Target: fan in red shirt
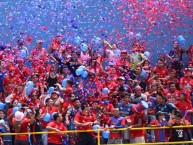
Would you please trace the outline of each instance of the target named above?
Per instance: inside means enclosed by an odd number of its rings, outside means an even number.
[[[179,88],[179,80],[177,78],[177,74],[176,70],[172,69],[169,71],[169,75],[166,79],[166,85],[168,86],[171,82],[175,82],[177,88]]]
[[[92,125],[96,124],[97,122],[96,116],[91,112],[89,104],[85,103],[82,103],[81,106],[81,110],[83,111],[78,112],[75,116],[74,120],[74,124],[77,126],[77,130],[92,130]],[[79,138],[78,145],[94,145],[95,143],[95,141],[93,133],[92,133],[83,132],[79,133]]]
[[[73,82],[71,80],[67,80],[66,82],[66,86],[64,89],[58,82],[56,85],[59,89],[60,91],[64,92],[64,98],[63,96],[64,100],[66,100],[69,94],[72,93],[73,93],[73,87],[72,89]]]
[[[117,64],[116,64],[120,72],[120,76],[121,75],[127,72],[127,71],[130,67],[130,64],[128,60],[127,59],[128,56],[126,51],[122,51],[120,55],[120,57],[118,61],[117,59]]]
[[[62,112],[66,112],[69,108],[73,107],[73,102],[75,98],[75,95],[73,93],[69,93],[71,94],[68,94],[68,100],[63,103],[62,108]]]
[[[3,83],[4,89],[7,94],[11,94],[14,90],[17,85],[21,84],[21,81],[18,76],[15,75],[15,69],[16,68],[13,67],[9,68],[8,72],[8,76],[5,77],[3,81]]]
[[[28,102],[27,102],[29,107],[35,107],[39,108],[41,103],[42,102],[38,99],[39,97],[39,90],[35,89],[33,89],[30,93]]]
[[[93,55],[91,57],[92,60],[96,60],[98,64],[102,64],[103,60],[105,59],[103,54],[103,56],[100,56],[98,49],[97,51],[96,49],[93,53]]]
[[[183,89],[184,88],[189,90],[190,92],[193,88],[193,79],[191,78],[192,74],[191,76],[191,71],[187,69],[184,75],[185,76],[181,78],[180,81],[180,88]]]
[[[30,122],[30,120],[29,119],[25,117],[23,112],[17,111],[15,114],[13,119],[12,120],[12,121],[14,128],[15,133],[25,133],[29,132],[28,127],[28,126]],[[15,138],[14,145],[26,145],[30,144],[28,142],[28,134],[24,134],[26,135],[15,135]]]
[[[112,77],[108,77],[104,79],[105,82],[101,85],[103,85],[102,89],[103,88],[107,87],[110,91],[114,90],[116,88],[117,84],[114,82]]]
[[[174,103],[174,104],[183,114],[184,115],[186,111],[187,110],[191,110],[192,108],[192,104],[190,98],[190,94],[188,90],[184,89],[180,91],[181,95],[180,96],[180,100]]]
[[[52,134],[48,134],[48,145],[61,145],[62,143],[62,139],[65,135],[66,134],[61,132],[64,131],[66,131],[67,130],[63,123],[62,122],[63,119],[62,114],[56,113],[53,116],[53,121],[47,124],[46,129],[49,131],[54,131],[58,133]]]
[[[21,103],[25,103],[26,101],[26,95],[24,93],[24,89],[23,85],[19,85],[15,87],[14,91],[10,94],[11,98],[11,100],[16,99]]]
[[[54,107],[53,104],[53,100],[49,98],[48,98],[45,100],[46,106],[45,106],[40,109],[40,113],[42,117],[43,115],[43,119],[44,117],[46,114],[47,113],[49,113],[51,115],[53,114],[51,113],[58,112],[58,108]],[[42,127],[45,128],[47,126],[48,122],[46,122],[43,120],[42,121]]]
[[[32,68],[36,69],[39,65],[41,66],[45,66],[45,64],[48,60],[48,55],[45,48],[42,47],[43,42],[42,40],[38,40],[37,43],[37,48],[33,49],[30,54],[29,58],[29,62],[30,60],[32,63]]]
[[[165,95],[168,100],[169,103],[173,103],[180,99],[180,93],[176,88],[176,84],[173,82],[172,81],[169,85],[169,89],[165,91]]]
[[[41,95],[44,94],[44,89],[43,78],[37,73],[33,73],[31,77],[31,79],[34,85],[34,89],[37,89]]]
[[[58,34],[57,35],[55,39],[53,39],[48,51],[50,53],[56,52],[57,51],[58,52],[64,50],[64,49],[61,44],[63,43],[61,43],[62,37],[62,35]]]
[[[142,111],[148,108],[148,104],[144,101],[141,101],[141,103],[137,105],[134,105],[132,109],[134,114],[130,116],[126,117],[125,118],[122,123],[124,124],[128,124],[129,126],[133,128],[138,127],[144,127],[146,123],[144,116],[144,111]],[[145,130],[131,130],[130,133],[130,143],[145,143]]]
[[[92,59],[90,64],[89,68],[85,68],[85,69],[90,75],[97,76],[101,75],[103,72],[103,68],[101,64],[95,59]]]
[[[166,77],[168,74],[168,70],[165,66],[164,68],[164,61],[161,59],[159,59],[157,65],[158,66],[154,68],[154,72],[159,75],[157,76],[162,79]]]
[[[109,100],[107,95],[103,95],[103,98],[102,96],[100,107],[102,111],[106,116],[107,114],[107,118],[110,114],[111,116],[114,108],[113,104],[111,104]]]
[[[24,84],[28,78],[31,74],[31,72],[29,68],[25,67],[24,63],[24,59],[18,58],[17,60],[17,64],[15,68],[15,71],[18,76],[22,81]]]

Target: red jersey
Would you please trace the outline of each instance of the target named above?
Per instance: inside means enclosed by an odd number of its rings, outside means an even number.
[[[173,103],[179,100],[180,98],[180,92],[177,90],[173,91],[175,92],[170,92],[168,89],[166,92],[165,90],[165,95],[168,100],[169,103]]]
[[[48,109],[48,112],[51,116],[52,114],[52,113],[60,111],[57,109],[59,108],[54,107],[50,107],[52,108]],[[42,107],[40,110],[41,115],[42,114],[45,114],[46,112],[46,107]],[[47,126],[48,122],[45,122],[43,119],[42,122],[42,128],[45,128]]]
[[[62,106],[62,108],[64,111],[68,109],[69,108],[73,107],[73,103],[68,101],[66,102],[64,102]]]
[[[38,107],[40,106],[40,102],[42,102],[38,99],[34,100],[30,100],[32,101],[28,102],[28,106],[31,107],[35,107],[33,106]]]
[[[26,118],[24,118],[21,122],[21,128],[20,133],[24,133],[29,132],[28,130],[28,126],[30,122],[30,120]],[[15,140],[26,140],[27,142],[28,138],[28,134],[24,135],[15,135]],[[12,121],[12,125],[15,121],[15,120],[13,117]]]
[[[62,43],[58,43],[55,39],[53,39],[50,47],[52,48],[52,52],[55,51],[60,51],[64,50],[64,49],[61,44]]]
[[[47,54],[46,49],[43,48],[41,49],[36,48],[31,51],[30,56],[32,59],[32,67],[37,67],[38,63],[40,65],[44,65],[44,64],[48,59],[48,52]]]
[[[193,79],[192,78],[188,79],[186,77],[182,77],[180,80],[180,86],[185,89],[188,89],[190,92],[193,88]]]
[[[75,115],[74,121],[76,121],[80,123],[95,122],[97,120],[95,115],[93,113],[85,114],[81,111],[79,112]],[[89,126],[79,126],[78,125],[77,130],[92,130],[92,125],[87,125]]]
[[[3,81],[3,85],[5,88],[8,94],[12,93],[17,85],[21,84],[21,80],[17,77],[19,76],[15,76],[11,77],[12,76],[6,76]]]
[[[62,135],[56,133],[54,134],[48,134],[48,143],[58,144],[61,145],[62,143]],[[57,129],[61,131],[66,131],[67,130],[63,123],[58,123],[55,121],[51,121],[53,122],[48,123],[48,125],[46,125]]]
[[[16,67],[15,68],[15,72],[17,75],[22,81],[23,82],[25,82],[27,78],[27,77],[31,76],[31,70],[28,68],[24,66],[21,67],[23,68],[19,68],[18,66]]]
[[[154,68],[154,70],[158,75],[159,78],[165,78],[168,74],[168,69],[166,68],[156,68],[158,67]]]
[[[185,101],[178,101],[173,104],[184,114],[186,110],[191,110],[192,109],[192,105],[189,103]]]
[[[143,115],[135,114],[132,115],[127,117],[126,116],[125,120],[130,119],[131,121],[131,125],[133,125],[137,124],[139,119],[143,120],[142,121],[142,125],[141,126],[142,128],[145,124],[143,122],[144,118]],[[131,130],[130,135],[131,139],[132,138],[140,137],[145,135],[145,131],[143,130]]]

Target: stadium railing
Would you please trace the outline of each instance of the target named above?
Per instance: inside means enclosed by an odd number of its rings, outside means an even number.
[[[148,130],[165,129],[182,128],[192,128],[193,126],[193,125],[188,125],[184,126],[180,126],[166,127],[149,127],[133,128],[128,128],[114,129],[109,130],[111,131],[123,131],[128,129],[133,130]],[[88,132],[97,132],[97,145],[104,145],[100,143],[101,130],[102,131],[104,131],[104,129],[100,129],[98,130],[73,130],[65,131],[61,131],[61,133],[71,133]],[[193,141],[182,141],[180,142],[164,142],[148,143],[137,143],[137,144],[138,145],[156,145],[163,144],[161,145],[166,144],[188,144],[193,143]],[[0,133],[1,136],[20,135],[33,134],[54,134],[57,132],[27,132],[25,133]],[[136,145],[136,144],[119,144],[120,145]],[[107,144],[110,145],[114,145],[112,144]]]

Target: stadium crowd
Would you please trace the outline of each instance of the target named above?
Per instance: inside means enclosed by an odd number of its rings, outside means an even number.
[[[132,128],[139,128],[147,126],[152,127],[191,125],[193,121],[192,113],[193,95],[192,96],[193,82],[192,74],[193,68],[193,44],[188,48],[180,48],[178,40],[173,42],[173,46],[169,53],[161,52],[157,62],[154,67],[150,59],[152,55],[136,38],[131,48],[119,50],[119,46],[116,44],[111,45],[106,41],[101,41],[102,53],[97,50],[93,45],[76,47],[62,42],[62,35],[57,35],[52,41],[48,49],[43,48],[43,40],[37,40],[36,47],[30,53],[22,39],[17,41],[17,46],[5,45],[1,45],[0,56],[0,129],[1,133],[49,132],[53,130],[57,134],[43,134],[19,135],[10,136],[10,141],[6,141],[7,136],[1,136],[1,144],[10,145],[70,145],[96,145],[97,141],[97,134],[92,132],[70,133],[61,133],[61,131],[72,130],[89,130],[102,128],[105,130],[101,132],[101,144],[108,144],[134,143],[157,142],[180,141],[188,141],[192,139],[193,129],[189,128],[168,129],[148,130],[129,130]],[[183,62],[183,53],[189,56],[187,66]],[[128,128],[124,131],[113,130],[113,129]]]

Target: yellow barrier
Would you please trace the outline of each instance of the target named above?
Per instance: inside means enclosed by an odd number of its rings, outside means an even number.
[[[181,126],[165,127],[151,127],[135,128],[128,128],[131,130],[149,130],[164,129],[181,128],[192,128],[193,126],[193,125],[188,125],[190,126]],[[34,134],[54,134],[57,132],[27,132],[25,133],[0,133],[1,136],[19,135]],[[180,144],[193,143],[193,141],[183,141],[181,142],[165,142],[149,143],[137,143],[137,144],[138,145],[151,145],[168,144]],[[72,133],[89,132],[96,132],[96,130],[70,130],[68,131],[61,131],[61,133]],[[97,139],[98,145],[102,145],[104,144],[100,144],[100,132],[103,131],[104,131],[104,129],[100,129],[98,130],[97,131],[97,137],[98,135]],[[123,131],[129,129],[127,128],[123,128],[119,129],[110,129],[110,131]],[[124,144],[125,145],[136,145],[136,144]],[[112,144],[107,144],[110,145],[114,145]],[[116,144],[119,145],[123,145],[121,144]]]

